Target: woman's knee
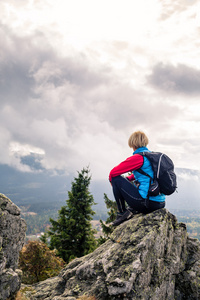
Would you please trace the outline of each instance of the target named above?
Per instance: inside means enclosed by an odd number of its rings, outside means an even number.
[[[121,176],[115,176],[117,177],[113,177],[111,181],[112,185],[115,184],[116,184],[123,181],[124,178]]]

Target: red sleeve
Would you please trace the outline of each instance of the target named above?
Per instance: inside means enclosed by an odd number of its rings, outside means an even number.
[[[118,165],[113,168],[110,172],[109,177],[109,181],[111,181],[113,176],[114,177],[115,177],[127,172],[129,172],[140,168],[143,164],[143,156],[138,154],[136,154],[129,157],[124,161],[122,162]]]

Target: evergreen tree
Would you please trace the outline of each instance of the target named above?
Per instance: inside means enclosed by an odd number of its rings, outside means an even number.
[[[41,242],[45,243],[48,247],[48,234],[46,231],[43,235],[42,234],[40,238],[39,238]]]
[[[116,201],[114,201],[110,200],[106,194],[104,192],[104,199],[107,209],[109,209],[108,212],[108,217],[105,223],[101,220],[100,221],[103,233],[104,233],[104,236],[101,236],[98,240],[98,245],[102,244],[103,243],[108,239],[110,235],[113,231],[114,229],[111,223],[116,219],[117,213],[117,206]],[[109,225],[106,225],[107,224]]]
[[[56,220],[50,219],[51,227],[48,233],[51,239],[50,242],[50,249],[57,249],[57,255],[63,258],[64,262],[69,262],[73,258],[80,257],[89,253],[93,251],[96,247],[96,241],[94,236],[95,230],[92,229],[91,221],[92,217],[95,213],[91,207],[94,203],[93,197],[89,191],[89,187],[91,179],[88,168],[83,168],[82,172],[78,172],[78,177],[73,180],[72,184],[71,191],[68,192],[68,200],[66,200],[67,205],[62,207],[61,208],[58,213],[58,219]]]

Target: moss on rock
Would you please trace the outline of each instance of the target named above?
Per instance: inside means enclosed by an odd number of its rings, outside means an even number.
[[[141,299],[145,300],[149,299],[153,300],[176,299],[197,299],[197,293],[200,293],[199,284],[200,286],[200,249],[198,241],[190,240],[187,234],[186,227],[183,223],[178,223],[175,216],[165,209],[161,209],[150,214],[144,215],[140,214],[136,215],[130,220],[117,227],[113,232],[110,239],[93,252],[81,258],[76,259],[67,265],[62,271],[58,277],[62,284],[53,287],[51,280],[40,283],[33,288],[37,291],[31,299],[55,299],[59,300],[72,298],[77,299],[83,295],[91,295],[98,299],[104,299],[108,300],[115,299]],[[45,284],[48,291],[48,297],[45,291],[44,286]],[[190,298],[186,298],[189,290],[190,292]]]

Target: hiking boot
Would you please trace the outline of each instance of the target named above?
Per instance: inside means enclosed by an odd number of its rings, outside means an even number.
[[[119,213],[121,212],[117,212],[117,215],[115,221],[113,221],[112,225],[115,226],[116,226],[119,224],[115,225],[115,223],[116,223],[121,219],[124,213],[125,212]]]
[[[127,210],[124,212],[122,213],[124,214],[118,214],[116,219],[112,224],[113,226],[117,226],[125,221],[130,219],[131,217],[132,219],[133,213],[131,211]]]

